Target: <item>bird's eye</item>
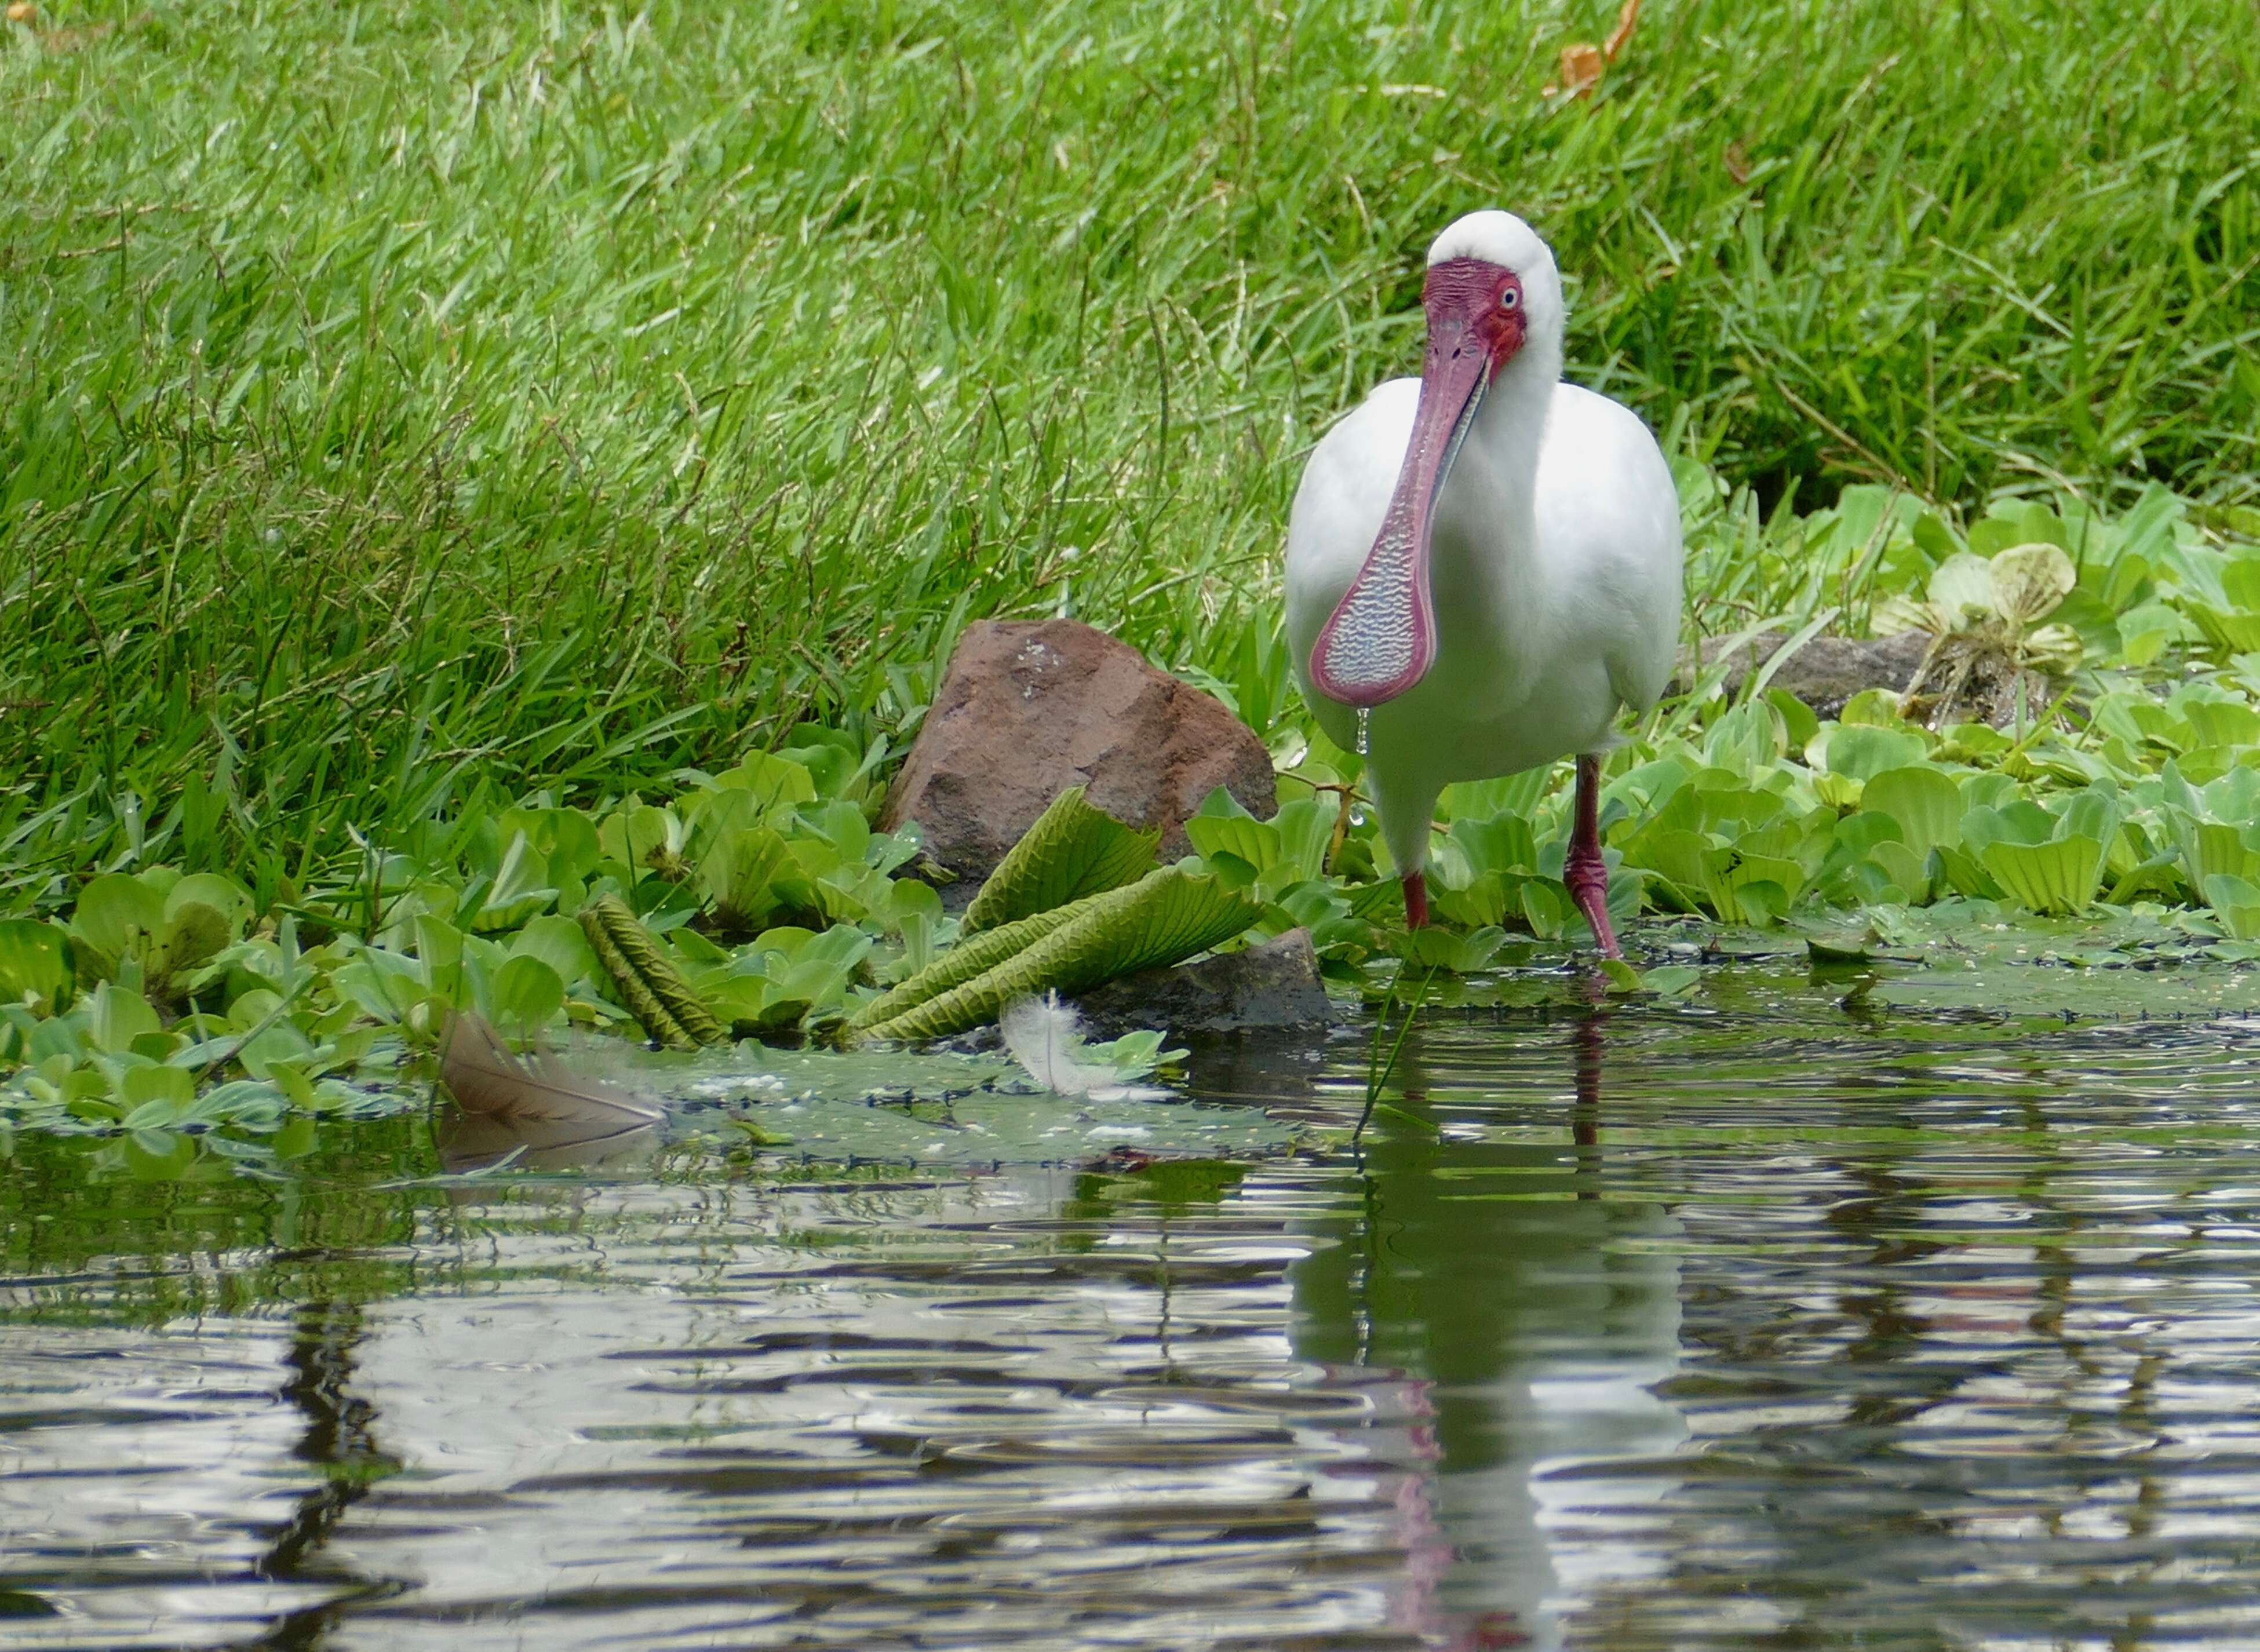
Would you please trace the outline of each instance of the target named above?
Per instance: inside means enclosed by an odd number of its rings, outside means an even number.
[[[1517,289],[1508,288],[1501,293],[1498,302],[1501,311],[1511,311],[1520,307],[1520,296]]]

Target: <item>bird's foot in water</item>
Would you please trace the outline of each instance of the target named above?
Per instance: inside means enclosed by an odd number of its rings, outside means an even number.
[[[1596,942],[1606,957],[1620,959],[1624,955],[1610,921],[1607,908],[1608,872],[1598,852],[1588,857],[1573,850],[1564,869],[1564,882],[1591,926]]]

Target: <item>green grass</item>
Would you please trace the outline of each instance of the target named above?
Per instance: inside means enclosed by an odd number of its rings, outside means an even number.
[[[154,857],[242,871],[261,893],[439,810],[540,786],[582,801],[766,741],[805,716],[900,735],[966,616],[1073,609],[1174,663],[1216,671],[1259,726],[1284,707],[1270,634],[1277,545],[1301,452],[1332,417],[1416,354],[1419,251],[1442,221],[1476,204],[1507,204],[1551,236],[1572,283],[1574,374],[1625,399],[1763,503],[1826,504],[1847,481],[1888,479],[1947,505],[2045,483],[2115,504],[2162,479],[2220,517],[2260,497],[2260,214],[2251,181],[2260,32],[2237,0],[2122,10],[2007,0],[1936,7],[1654,0],[1627,55],[1589,104],[1540,97],[1559,46],[1605,32],[1614,6],[1243,8],[1189,4],[660,5],[635,13],[516,4],[54,4],[39,25],[0,33],[0,908],[56,905],[89,869]]]

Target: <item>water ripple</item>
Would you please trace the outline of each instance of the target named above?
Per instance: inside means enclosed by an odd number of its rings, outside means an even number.
[[[2148,1022],[1990,1042],[1965,1025],[1894,1021],[1832,1040],[1747,1015],[1662,1012],[1596,1019],[1441,1017],[1407,1045],[1384,1114],[1359,1153],[1259,1166],[1208,1198],[1171,1203],[1068,1171],[774,1184],[722,1179],[417,1185],[374,1174],[309,1196],[211,1187],[112,1213],[98,1184],[0,1280],[0,1647],[448,1648],[1665,1648],[2251,1646],[2260,1608],[2260,1144],[2250,1027]],[[1348,1122],[1362,1104],[1362,1050],[1344,1039],[1326,1062],[1227,1056],[1206,1084],[1317,1121]]]

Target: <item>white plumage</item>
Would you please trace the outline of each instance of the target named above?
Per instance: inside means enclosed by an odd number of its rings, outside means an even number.
[[[1613,743],[1618,717],[1652,706],[1671,675],[1680,613],[1683,556],[1675,483],[1652,434],[1629,409],[1561,379],[1565,306],[1552,253],[1520,218],[1485,211],[1455,221],[1429,251],[1430,354],[1425,377],[1386,381],[1317,444],[1295,498],[1285,551],[1286,626],[1305,696],[1327,736],[1348,749],[1359,740],[1355,706],[1322,690],[1313,652],[1332,646],[1352,677],[1365,655],[1322,635],[1337,614],[1380,635],[1382,653],[1403,649],[1402,628],[1418,621],[1419,592],[1378,564],[1406,555],[1426,512],[1426,569],[1433,592],[1433,663],[1408,687],[1377,685],[1369,704],[1367,778],[1416,924],[1425,917],[1424,868],[1434,804],[1446,783],[1507,775],[1567,755],[1598,755]],[[1441,453],[1430,483],[1419,476],[1415,439]],[[1605,948],[1615,949],[1605,917],[1578,891]],[[1462,358],[1487,350],[1488,376]],[[1581,784],[1598,786],[1597,763],[1581,766]],[[1364,576],[1358,605],[1345,601]]]

